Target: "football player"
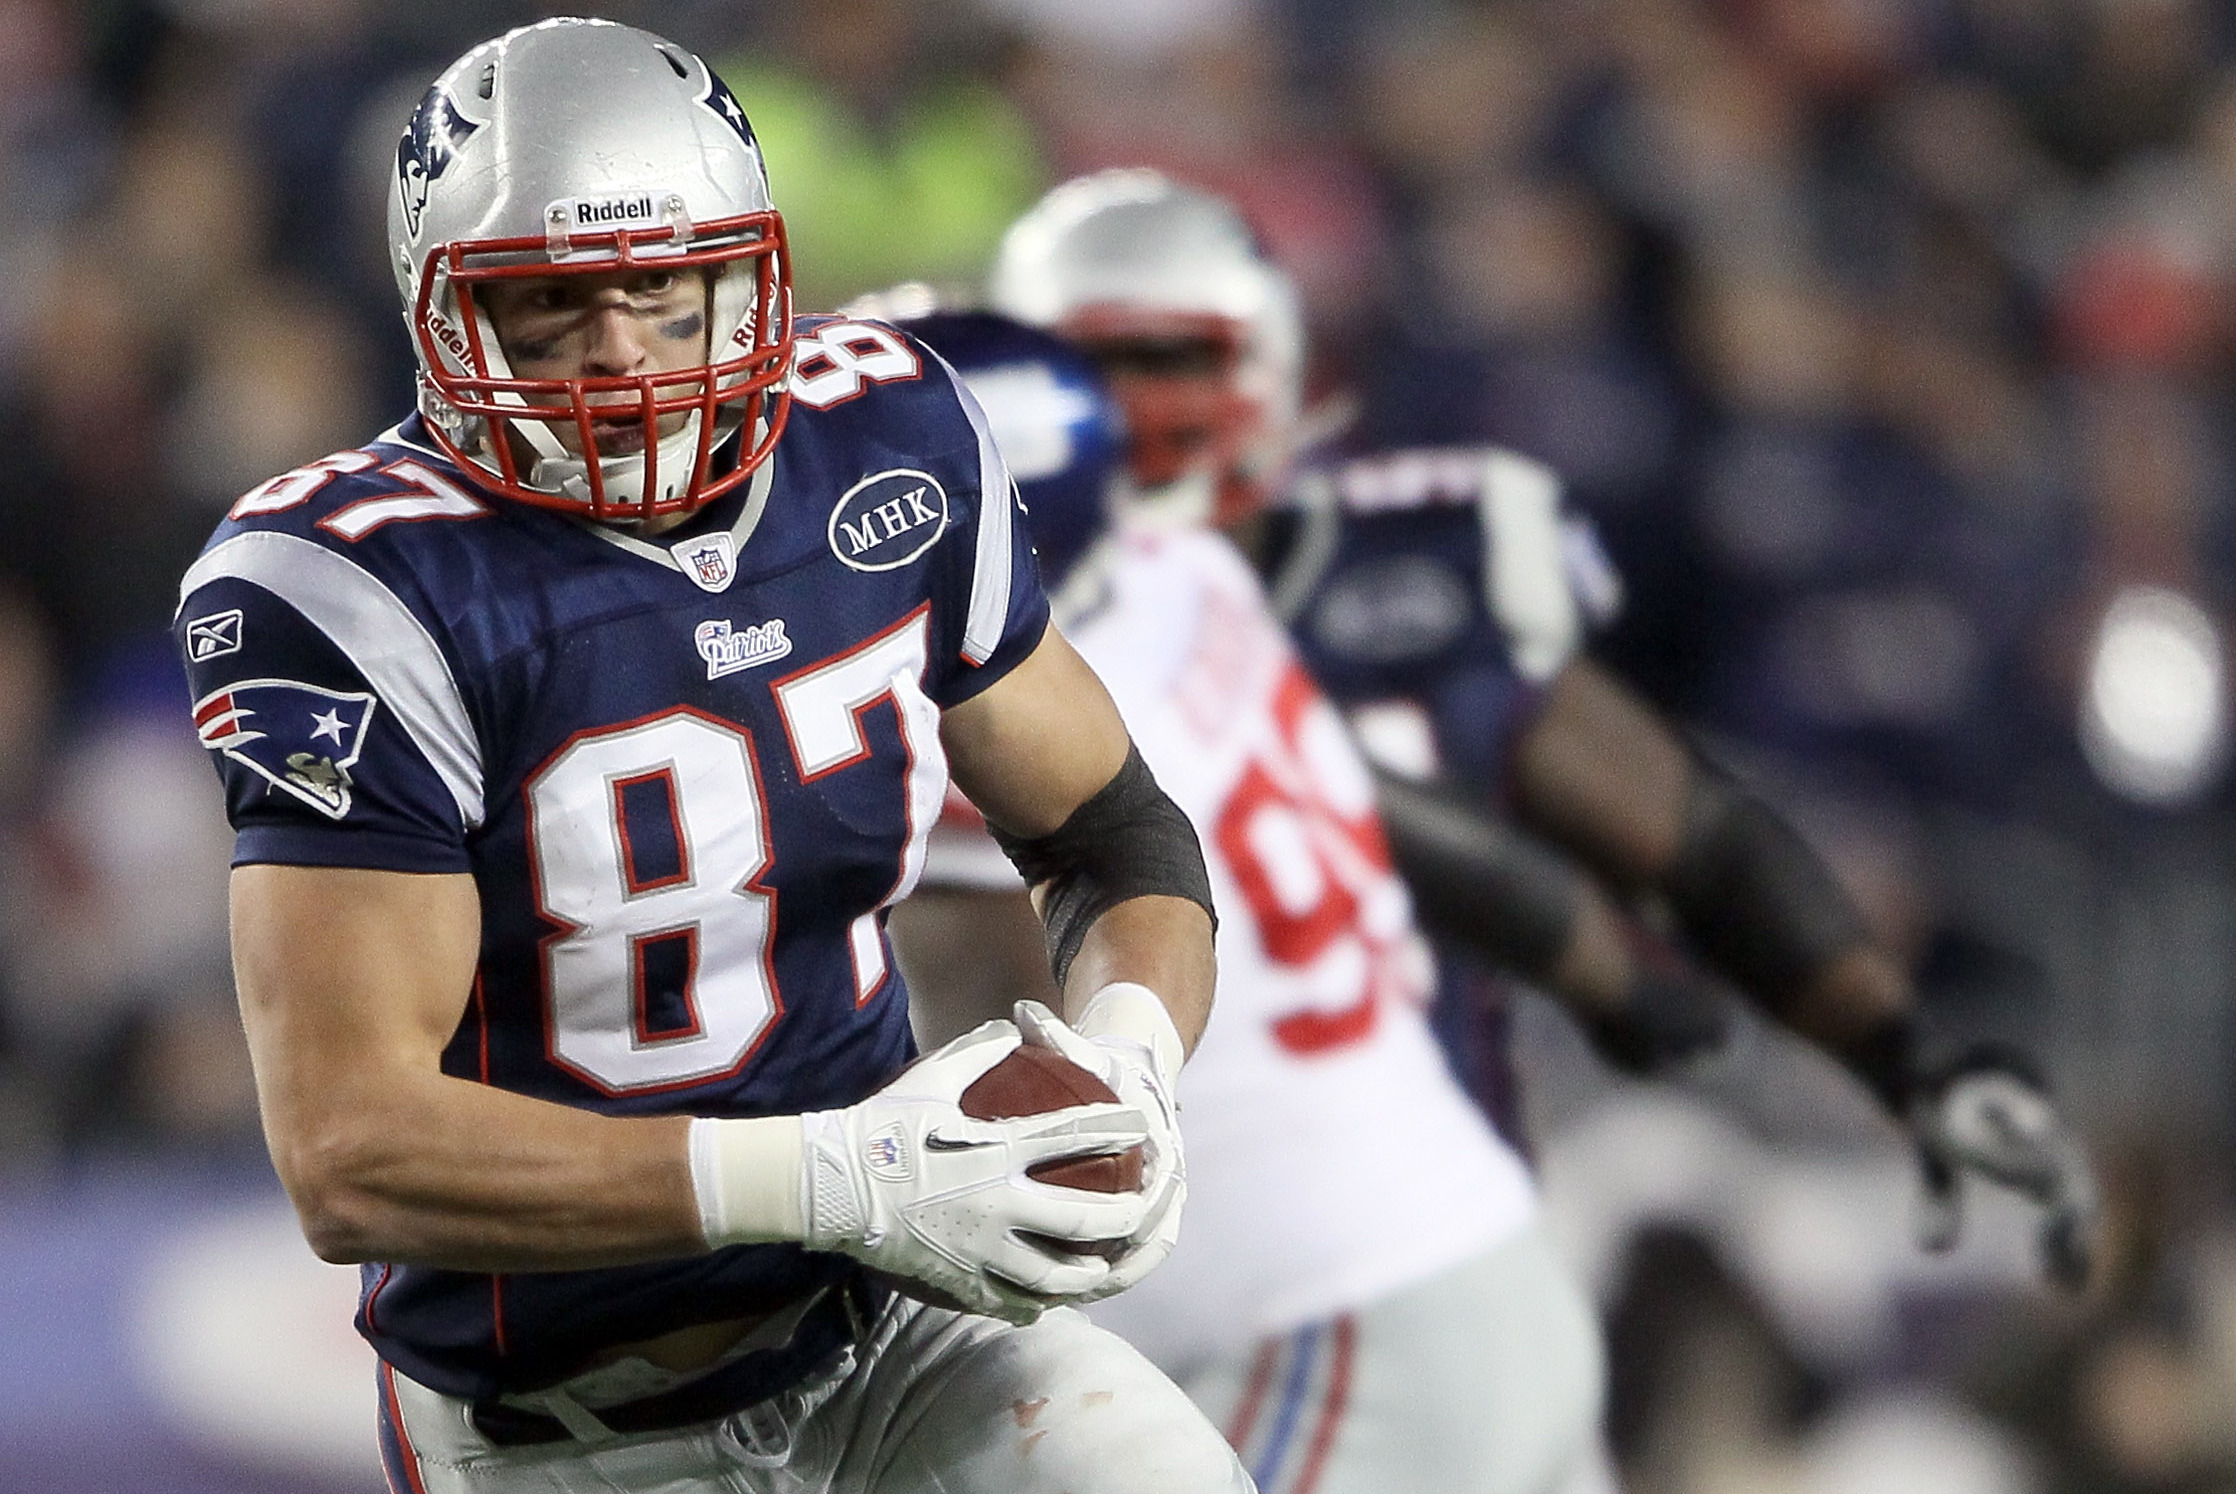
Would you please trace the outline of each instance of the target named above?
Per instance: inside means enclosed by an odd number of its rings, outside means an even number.
[[[1120,1290],[1169,1250],[1183,1185],[1168,1088],[1210,1002],[1210,894],[1193,834],[1142,764],[1105,692],[1048,621],[1003,464],[972,401],[938,360],[886,326],[790,315],[784,239],[743,109],[700,59],[654,35],[599,20],[551,19],[482,44],[439,75],[399,144],[388,246],[422,376],[418,412],[367,444],[273,479],[238,500],[182,583],[177,635],[238,837],[232,888],[235,969],[272,1157],[320,1256],[365,1263],[358,1326],[379,1352],[380,1437],[393,1490],[1247,1491],[1240,1463],[1185,1397],[1129,1347],[1062,1306]],[[1048,917],[1061,1007],[984,1025],[918,1062],[883,922],[915,880],[950,771],[1020,860]],[[1118,1099],[1012,1120],[971,1119],[961,1092],[1026,1043],[1077,1057]],[[1143,1187],[1107,1194],[1034,1181],[1030,1166],[1143,1148]]]
[[[984,312],[944,312],[901,323],[953,365],[977,394],[1017,479],[1059,623],[1107,684],[1143,754],[1199,830],[1219,908],[1219,1003],[1177,1091],[1189,1133],[1188,1233],[1155,1276],[1091,1312],[1144,1350],[1222,1424],[1262,1490],[1345,1494],[1384,1489],[1560,1494],[1595,1486],[1601,1351],[1589,1300],[1537,1227],[1537,1196],[1526,1167],[1454,1080],[1427,1021],[1435,974],[1375,814],[1373,781],[1332,707],[1308,677],[1247,561],[1215,529],[1107,521],[1104,492],[1119,455],[1117,412],[1082,356],[1051,335]],[[919,891],[895,913],[894,932],[930,1037],[961,1029],[1019,997],[1046,997],[1049,978],[1018,877],[959,803],[934,834]]]

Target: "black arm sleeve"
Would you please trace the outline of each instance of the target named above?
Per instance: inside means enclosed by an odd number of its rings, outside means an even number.
[[[1583,900],[1586,873],[1452,786],[1407,780],[1376,770],[1378,804],[1397,868],[1405,879],[1422,927],[1558,994],[1602,1058],[1627,1073],[1657,1074],[1725,1046],[1730,1028],[1726,1001],[1689,973],[1658,969],[1641,959],[1617,1006],[1588,1005],[1559,990],[1553,976],[1570,943]]]
[[[1785,1014],[1832,960],[1869,938],[1858,911],[1819,856],[1778,813],[1742,786],[1705,763],[1697,763],[1687,805],[1683,843],[1662,889],[1691,948],[1705,964],[1726,977],[1775,1016]]]
[[[1421,925],[1430,933],[1477,951],[1491,962],[1537,982],[1548,978],[1569,943],[1579,904],[1578,871],[1557,854],[1497,818],[1453,786],[1408,780],[1376,769],[1377,801],[1394,862],[1407,884]]]
[[[989,824],[993,837],[1031,887],[1046,885],[1042,910],[1053,973],[1060,988],[1092,924],[1110,907],[1138,896],[1177,896],[1196,903],[1216,922],[1207,868],[1192,824],[1159,785],[1136,747],[1132,747],[1116,775],[1048,835],[1021,839]]]

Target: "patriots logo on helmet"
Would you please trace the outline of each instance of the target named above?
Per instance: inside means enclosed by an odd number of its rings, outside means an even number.
[[[339,692],[296,681],[267,679],[240,682],[198,699],[193,715],[201,744],[249,767],[273,786],[337,821],[346,816],[352,802],[350,769],[358,761],[377,702],[369,692]]]
[[[460,113],[447,89],[437,85],[423,97],[399,143],[397,161],[398,188],[410,235],[417,238],[431,183],[444,173],[459,148],[480,126]]]
[[[743,108],[720,78],[709,68],[708,72],[709,86],[707,94],[700,100],[737,133],[746,146],[758,153],[757,141]]]

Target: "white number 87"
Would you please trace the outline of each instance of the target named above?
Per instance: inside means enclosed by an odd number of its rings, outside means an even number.
[[[726,1077],[743,1067],[783,1010],[772,962],[775,890],[762,882],[773,861],[766,799],[752,735],[741,726],[684,706],[643,721],[580,735],[527,783],[529,847],[537,908],[562,931],[544,943],[551,1060],[608,1095],[653,1093]],[[938,712],[918,685],[927,659],[927,620],[921,608],[902,623],[839,655],[772,685],[803,783],[868,759],[860,715],[880,699],[893,698],[908,758],[904,794],[907,834],[887,906],[912,890],[945,787],[947,766],[937,738]],[[875,995],[887,973],[882,931],[874,911],[857,916],[848,932],[857,1003]],[[650,967],[661,958],[680,976],[681,1007],[656,1011]],[[631,806],[640,814],[666,812],[669,826],[630,826]],[[638,864],[648,845],[662,848],[655,865]]]

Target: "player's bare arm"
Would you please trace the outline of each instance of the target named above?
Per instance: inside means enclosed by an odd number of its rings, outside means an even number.
[[[235,872],[233,925],[237,977],[271,1151],[315,1250],[330,1261],[387,1260],[492,1272],[570,1269],[699,1254],[711,1244],[794,1239],[831,1250],[857,1243],[818,1216],[800,1184],[817,1146],[802,1128],[844,1129],[922,1096],[881,1091],[855,1110],[699,1124],[702,1137],[724,1140],[694,1153],[690,1118],[604,1116],[444,1075],[439,1060],[467,1008],[480,936],[479,907],[471,877],[255,864]],[[963,1085],[1007,1050],[984,1034],[919,1066],[916,1088]],[[1041,1223],[1060,1236],[1085,1227],[1088,1212],[1124,1215],[1108,1233],[1124,1235],[1138,1224],[1138,1208],[1075,1200]],[[1064,1263],[1012,1260],[1008,1275],[1049,1296],[1062,1292]],[[989,1133],[982,1142],[1057,1156],[1079,1140]],[[1123,1145],[1142,1134],[1121,1112],[1111,1138]],[[982,1311],[1011,1306],[989,1294]]]
[[[892,911],[889,927],[910,988],[912,1024],[920,1042],[942,1042],[979,1023],[1009,1015],[1018,1000],[1033,999],[1058,1007],[1062,1002],[1048,967],[1041,923],[1021,891],[946,886],[932,881],[929,866],[926,881]]]
[[[942,735],[956,783],[978,804],[994,837],[1023,877],[1046,930],[1050,966],[1063,1000],[1062,1020],[1034,1001],[1018,1002],[1014,1017],[1024,1043],[1049,1049],[1094,1073],[1145,1121],[1149,1170],[1141,1196],[1149,1201],[1146,1216],[1088,1298],[1123,1291],[1162,1261],[1175,1245],[1187,1178],[1172,1086],[1208,1020],[1215,974],[1209,876],[1194,828],[1153,777],[1101,682],[1055,628],[1049,627],[1026,659],[999,682],[943,716]]]
[[[1030,656],[994,686],[945,714],[941,730],[953,777],[994,826],[1029,841],[1055,834],[1087,803],[1112,785],[1128,762],[1130,738],[1102,683],[1053,626]],[[1192,1051],[1209,1015],[1214,981],[1211,920],[1203,907],[1185,897],[1153,894],[1126,898],[1093,916],[1061,976],[1066,1018],[1077,1020],[1096,993],[1115,983],[1135,983],[1156,993],[1168,1009],[1185,1051]],[[1049,883],[1034,887],[1035,907],[1048,914]]]
[[[469,1003],[481,933],[479,902],[472,877],[301,866],[247,865],[232,875],[232,937],[237,983],[271,1153],[316,1251],[328,1261],[405,1260],[465,1269],[513,1271],[573,1268],[693,1254],[704,1249],[685,1153],[685,1117],[625,1118],[554,1104],[442,1073],[439,1061]]]
[[[802,1239],[831,1249],[801,1191],[803,1117],[724,1122],[730,1142],[716,1171],[724,1197],[717,1208],[693,1168],[689,1117],[626,1118],[557,1105],[444,1074],[439,1062],[469,1003],[481,924],[472,878],[337,868],[251,865],[236,870],[232,892],[236,974],[271,1152],[317,1253],[332,1261],[386,1260],[482,1271],[560,1270],[678,1257],[742,1239]],[[999,1050],[952,1061],[961,1073],[985,1069]],[[1042,1142],[1051,1156],[1078,1142]],[[1139,1137],[1120,1120],[1119,1141]],[[940,1054],[923,1072],[939,1078]]]

